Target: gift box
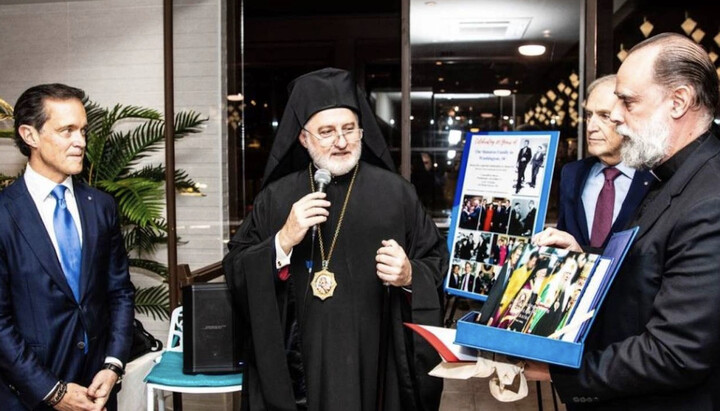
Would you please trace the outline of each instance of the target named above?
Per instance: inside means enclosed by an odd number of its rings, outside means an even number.
[[[529,274],[525,274],[523,286],[516,290],[518,282],[512,278],[505,284],[497,284],[503,292],[512,294],[514,299],[505,303],[498,302],[496,307],[468,313],[458,321],[455,344],[516,357],[576,368],[581,364],[585,339],[609,288],[637,232],[637,227],[613,235],[602,255],[581,254],[594,263],[586,268],[588,274],[577,274],[575,278],[564,280],[564,270],[570,272],[572,267],[579,272],[578,266],[567,262],[578,257],[574,255],[559,255],[552,274],[536,278]],[[552,256],[553,250],[541,250],[540,257],[545,253]],[[526,250],[537,255],[538,251]],[[543,269],[549,269],[546,262]],[[537,285],[533,288],[533,279]]]

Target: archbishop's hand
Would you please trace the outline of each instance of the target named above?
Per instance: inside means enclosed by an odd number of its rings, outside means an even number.
[[[532,237],[533,244],[540,246],[546,246],[565,249],[571,251],[583,252],[583,250],[572,235],[566,232],[552,228],[548,228]]]
[[[88,389],[75,383],[67,383],[67,391],[59,403],[54,406],[55,409],[61,411],[98,411],[103,409],[104,405],[100,405],[93,402],[91,398],[88,397]]]
[[[309,228],[315,225],[325,222],[329,213],[327,209],[330,205],[329,201],[325,200],[327,194],[320,192],[313,192],[303,197],[294,204],[284,225],[278,233],[278,239],[280,246],[287,255],[294,246],[300,243],[305,236]]]
[[[376,257],[376,263],[377,275],[381,281],[387,284],[395,286],[402,286],[406,287],[412,285],[412,268],[404,250],[396,241],[391,239],[382,241],[382,247],[378,249]]]
[[[88,396],[93,399],[94,403],[103,407],[105,405],[116,382],[118,377],[116,373],[107,369],[103,369],[96,374],[92,382],[88,388]]]

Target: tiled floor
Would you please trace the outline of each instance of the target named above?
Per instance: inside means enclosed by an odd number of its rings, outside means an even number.
[[[542,409],[538,405],[536,383],[529,383],[529,392],[527,397],[516,402],[504,403],[498,401],[490,394],[487,379],[474,378],[469,380],[450,380],[446,379],[440,407],[440,411],[517,411],[554,410],[553,400],[549,383],[541,383]],[[558,410],[564,411],[565,407],[557,400]]]
[[[441,402],[440,411],[533,411],[538,410],[553,411],[554,407],[549,384],[544,382],[541,386],[542,400],[542,408],[538,407],[536,383],[529,383],[529,395],[521,400],[509,403],[502,403],[493,398],[488,389],[488,379],[474,379],[468,380],[445,380],[444,389]],[[206,395],[183,395],[183,411],[198,411],[221,410],[229,411],[233,410],[232,401],[229,395],[211,394]],[[167,410],[172,410],[171,399],[168,399]],[[558,401],[558,410],[564,411],[565,407]]]
[[[474,378],[469,380],[445,380],[440,407],[440,411],[528,411],[543,410],[550,411],[555,410],[549,383],[541,383],[542,409],[539,405],[537,394],[536,383],[529,383],[529,392],[527,397],[516,402],[504,403],[497,401],[490,393],[487,379]],[[239,406],[233,409],[233,401],[229,395],[219,394],[193,395],[184,394],[183,399],[184,411],[202,411],[215,410],[232,411],[239,410]],[[172,399],[168,398],[166,410],[173,410]],[[557,398],[557,410],[566,411],[564,406]]]
[[[541,383],[541,389],[542,405],[539,404],[535,381],[528,384],[529,392],[527,397],[518,401],[506,403],[500,402],[493,397],[489,391],[488,379],[473,378],[469,380],[445,380],[441,402],[440,411],[533,411],[537,410],[550,411],[555,410],[550,383]],[[185,411],[233,410],[232,401],[228,396],[220,395],[185,395],[183,403]],[[462,303],[454,316],[455,320],[459,318],[469,309],[476,309],[480,308],[474,303]],[[566,407],[557,399],[557,410],[565,411]],[[167,409],[172,410],[171,406]]]

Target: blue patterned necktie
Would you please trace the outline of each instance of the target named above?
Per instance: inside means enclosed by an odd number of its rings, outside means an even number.
[[[77,302],[80,302],[80,278],[82,253],[80,240],[78,232],[72,216],[67,207],[65,196],[66,187],[62,185],[58,185],[53,189],[52,194],[57,201],[53,217],[53,224],[56,238],[60,254],[60,262],[66,278],[69,285]]]

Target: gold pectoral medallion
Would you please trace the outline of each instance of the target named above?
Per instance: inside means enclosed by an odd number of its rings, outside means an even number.
[[[334,274],[326,269],[321,270],[316,272],[315,273],[311,282],[311,287],[313,291],[313,295],[323,300],[333,296],[334,291],[337,285]]]

